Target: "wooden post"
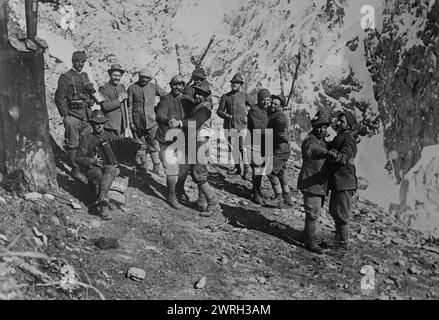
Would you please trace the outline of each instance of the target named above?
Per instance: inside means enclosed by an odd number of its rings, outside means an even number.
[[[8,20],[6,4],[6,0],[0,0],[0,46],[6,46],[8,42],[8,33],[7,24]]]
[[[284,97],[285,95],[284,80],[283,69],[281,65],[279,65],[279,69],[280,85],[281,93]]]
[[[36,0],[25,0],[26,25],[27,38],[33,41],[35,40],[35,37],[37,33],[37,19],[38,1]]]
[[[183,75],[182,72],[182,64],[180,52],[180,46],[177,44],[175,44],[176,53],[177,57],[177,61],[178,65],[179,75]]]
[[[17,170],[23,170],[36,191],[46,192],[51,189],[57,187],[56,172],[55,164],[50,141],[48,112],[46,102],[43,49],[38,47],[36,51],[24,49],[17,49],[7,42],[0,50],[0,96],[0,171],[6,175]],[[0,14],[4,14],[4,1],[0,0]],[[36,28],[30,28],[30,37],[35,36]],[[1,29],[4,33],[4,25]]]

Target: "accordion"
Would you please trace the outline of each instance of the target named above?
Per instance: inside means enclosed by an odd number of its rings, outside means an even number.
[[[120,164],[128,166],[135,166],[137,153],[141,148],[141,144],[132,138],[115,138],[108,141],[104,141],[100,142],[97,151],[98,155],[103,159],[104,165],[118,165]]]

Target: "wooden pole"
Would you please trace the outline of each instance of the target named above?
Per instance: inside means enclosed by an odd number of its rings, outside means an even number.
[[[7,12],[6,4],[6,0],[0,0],[0,46],[6,46],[8,42],[8,32],[7,23],[8,19]]]
[[[38,5],[38,1],[34,0],[25,0],[26,26],[27,38],[33,41],[35,40],[35,37],[37,33],[37,17]]]
[[[201,65],[203,61],[215,39],[215,35],[212,35],[207,46],[202,55],[198,61],[196,65],[196,68],[199,68]]]
[[[297,62],[293,79],[291,87],[288,98],[287,102],[287,106],[289,106],[290,100],[291,100],[294,89],[294,86],[297,79],[298,74],[298,70],[301,62],[301,56],[300,51],[297,56]],[[290,108],[290,116],[292,112],[292,108]]]
[[[178,65],[179,75],[182,75],[182,64],[180,52],[180,46],[177,44],[175,44],[176,53],[177,57],[177,61]]]
[[[281,93],[284,97],[285,96],[284,79],[283,69],[281,65],[279,65],[279,69],[280,85]]]

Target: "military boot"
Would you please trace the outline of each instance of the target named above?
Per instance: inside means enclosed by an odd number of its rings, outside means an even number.
[[[76,153],[77,149],[76,148],[74,149],[69,149],[68,151],[70,166],[72,167],[71,176],[75,179],[84,183],[87,183],[85,178],[81,173],[80,169],[77,163],[76,162]]]
[[[207,183],[205,183],[199,186],[199,187],[204,194],[207,201],[207,211],[200,213],[200,216],[207,217],[211,217],[214,213],[222,211],[214,191],[212,187]]]
[[[112,218],[110,211],[110,204],[108,200],[106,199],[102,199],[104,200],[101,200],[97,203],[98,211],[102,220],[111,220]]]
[[[256,204],[260,205],[264,205],[265,203],[261,192],[261,188],[262,176],[253,174],[252,178],[253,182],[252,196],[251,200]]]
[[[158,152],[151,152],[151,154],[150,154],[153,164],[153,173],[160,177],[164,177],[164,173],[161,167],[161,164]]]
[[[282,194],[281,193],[277,193],[279,194],[276,194],[274,199],[270,201],[267,201],[265,202],[266,206],[272,207],[279,208],[283,207],[284,203],[284,199]]]
[[[198,185],[198,196],[197,205],[198,209],[202,212],[207,212],[208,210],[208,205],[206,197],[200,185]]]
[[[243,175],[245,180],[251,181],[252,179],[252,169],[250,165],[246,164],[244,166],[244,173]]]
[[[184,189],[184,185],[186,180],[186,178],[180,177],[179,176],[176,184],[175,191],[175,192],[177,200],[182,203],[186,203],[190,202],[189,196],[186,193]]]
[[[339,249],[343,251],[347,251],[350,249],[349,244],[349,233],[350,233],[348,224],[344,224],[346,225],[340,225],[340,230],[339,234],[340,240],[339,245]]]
[[[316,225],[316,220],[315,220],[307,218],[305,220],[305,227],[303,233],[305,245],[305,248],[312,252],[319,254],[323,254],[323,250],[318,244],[315,237]]]
[[[167,200],[168,204],[173,208],[179,210],[183,208],[183,207],[179,202],[177,199],[175,190],[178,178],[177,176],[169,176],[171,177],[167,177],[167,193],[168,191]]]

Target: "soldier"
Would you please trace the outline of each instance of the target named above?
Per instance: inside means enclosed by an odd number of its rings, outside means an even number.
[[[69,157],[69,161],[72,168],[72,177],[79,180],[83,180],[80,170],[75,160],[81,134],[90,126],[87,121],[88,116],[91,112],[91,107],[94,103],[87,91],[87,87],[90,83],[87,73],[82,72],[87,56],[84,51],[75,51],[72,56],[72,69],[61,75],[58,81],[58,86],[55,93],[55,103],[61,116],[63,117],[63,122],[65,129],[65,139],[66,147]]]
[[[223,127],[228,130],[234,129],[241,131],[247,127],[247,108],[250,108],[254,105],[249,96],[244,92],[242,87],[244,83],[243,77],[239,72],[233,76],[231,82],[231,91],[228,93],[222,96],[217,112],[218,116],[225,120]],[[244,176],[246,177],[252,172],[248,162],[246,151],[244,145],[243,137],[240,135],[238,143],[239,143],[239,150],[244,163]],[[229,174],[242,174],[240,163],[236,163],[234,168],[229,169]],[[233,144],[232,137],[228,137],[229,148],[230,152]]]
[[[179,164],[171,159],[167,158],[166,153],[169,148],[174,141],[166,140],[166,134],[170,129],[181,128],[185,117],[185,112],[181,100],[181,96],[185,83],[184,79],[181,76],[177,75],[170,80],[171,92],[162,98],[157,108],[156,119],[158,126],[156,138],[160,144],[160,154],[166,177],[167,187],[168,191],[167,200],[171,207],[177,209],[181,209],[182,207],[178,201],[176,195],[175,190],[178,179],[179,169]],[[177,157],[177,150],[174,150],[173,155]]]
[[[357,123],[355,116],[349,111],[344,111],[339,114],[337,119],[336,126],[337,135],[329,145],[329,154],[331,159],[329,163],[329,188],[331,191],[329,206],[329,212],[334,219],[335,223],[335,249],[340,249],[346,252],[349,248],[349,222],[352,206],[352,198],[357,189],[357,184],[356,169],[354,163],[354,159],[357,153],[357,144],[353,134],[353,131]]]
[[[325,140],[327,133],[327,129],[330,122],[328,116],[320,110],[311,121],[312,126],[312,130],[307,136],[302,143],[301,149],[303,162],[301,170],[299,174],[297,187],[303,194],[304,207],[306,216],[305,221],[305,226],[303,232],[304,240],[306,248],[311,251],[320,254],[322,253],[322,249],[317,243],[315,236],[317,219],[320,215],[321,209],[324,203],[325,197],[327,190],[327,165],[325,161],[330,157]]]
[[[163,177],[163,175],[160,164],[160,156],[159,158],[160,145],[156,138],[158,126],[156,121],[155,106],[155,96],[162,98],[168,93],[158,85],[152,82],[153,76],[152,72],[144,67],[138,74],[139,78],[137,82],[131,85],[128,89],[128,109],[131,127],[132,131],[139,137],[143,144],[146,145],[146,152],[140,152],[141,164],[139,169],[146,173],[147,171],[147,153],[149,153],[153,164],[153,173]]]
[[[195,103],[195,88],[193,88],[203,82],[207,81],[206,73],[204,69],[202,68],[198,68],[193,71],[191,80],[192,84],[185,87],[183,94],[184,99],[186,99],[193,103]],[[208,102],[213,106],[213,102],[210,94],[205,101]]]
[[[286,174],[286,164],[290,156],[290,144],[291,140],[289,134],[289,121],[282,108],[286,105],[286,101],[284,95],[271,95],[272,100],[269,112],[269,119],[267,127],[273,130],[273,160],[272,171],[268,176],[275,194],[275,200],[269,205],[277,207],[280,207],[284,204],[289,205],[293,204],[291,200],[290,191]]]
[[[82,136],[79,145],[76,160],[85,173],[93,192],[95,200],[94,204],[97,208],[101,218],[104,220],[108,220],[112,219],[110,212],[111,209],[107,194],[115,178],[119,174],[119,170],[113,165],[104,162],[102,152],[102,143],[109,141],[116,136],[112,133],[104,130],[105,124],[109,121],[100,110],[94,110],[91,116],[90,123],[93,128],[93,132]]]
[[[120,83],[121,78],[125,72],[122,67],[118,64],[113,64],[108,71],[111,80],[104,85],[99,88],[99,92],[103,95],[105,101],[101,103],[101,109],[108,120],[106,124],[105,129],[112,132],[117,136],[120,136],[122,131],[122,109],[121,105],[128,97],[127,92],[124,85]]]
[[[260,89],[257,94],[257,104],[248,112],[248,134],[250,134],[251,140],[251,165],[253,169],[252,180],[253,185],[252,194],[252,201],[257,204],[264,205],[263,195],[262,197],[261,187],[263,175],[256,172],[256,168],[262,168],[264,164],[255,162],[256,157],[263,159],[265,156],[265,140],[264,131],[268,124],[268,108],[271,102],[271,94],[268,89]],[[254,132],[255,128],[261,130],[261,145],[257,145],[253,139]]]
[[[190,163],[190,155],[186,152],[186,163],[180,165],[179,177],[176,188],[177,198],[183,202],[188,202],[189,198],[184,191],[184,185],[187,177],[190,171],[193,180],[198,186],[198,196],[197,205],[203,217],[208,217],[220,209],[215,193],[213,189],[208,182],[208,168],[207,164],[209,159],[209,150],[208,146],[209,140],[208,132],[202,129],[209,129],[210,125],[208,121],[211,117],[211,113],[212,104],[208,101],[211,94],[210,86],[207,81],[197,83],[193,86],[194,94],[194,103],[187,117],[183,121],[182,129],[186,137],[186,151],[189,149],[187,145],[194,142],[188,134],[189,123],[195,124],[196,134],[196,154],[192,155],[196,160],[195,164]]]

